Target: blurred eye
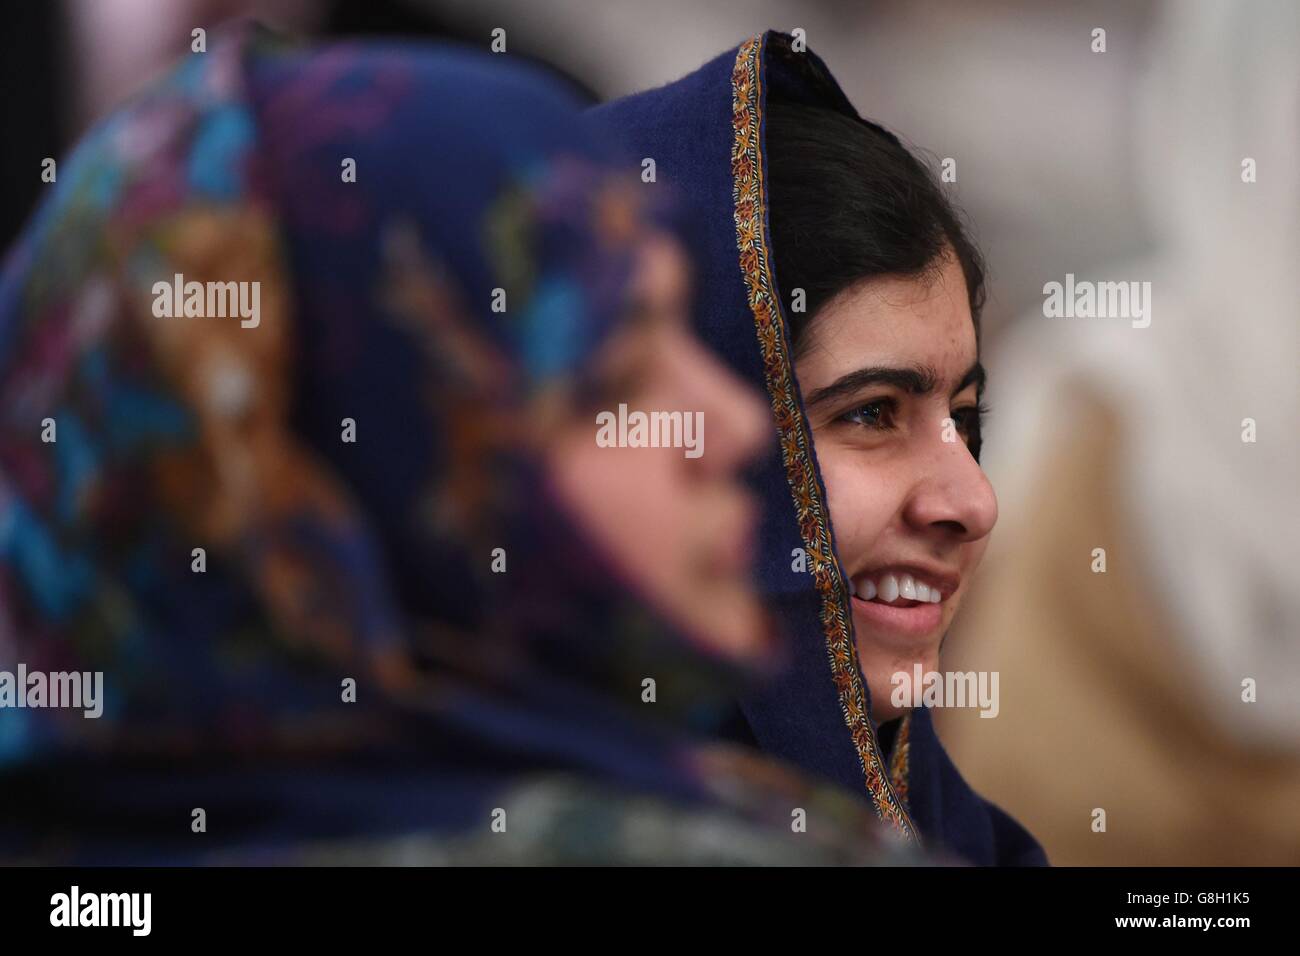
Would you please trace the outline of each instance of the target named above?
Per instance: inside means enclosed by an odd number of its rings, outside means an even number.
[[[872,429],[885,430],[893,427],[893,420],[896,409],[895,402],[891,399],[878,399],[856,407],[842,415],[840,420]]]

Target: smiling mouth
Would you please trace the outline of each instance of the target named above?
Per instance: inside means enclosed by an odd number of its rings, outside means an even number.
[[[940,584],[909,573],[884,572],[876,575],[864,575],[849,581],[850,594],[865,602],[871,602],[898,607],[912,607],[923,604],[939,604],[944,598],[944,590]]]
[[[879,571],[850,580],[849,587],[854,615],[860,626],[867,629],[866,633],[880,635],[894,635],[910,644],[918,640],[930,640],[942,631],[945,614],[943,601],[957,590],[954,581],[936,576],[930,579],[896,569],[889,572]]]

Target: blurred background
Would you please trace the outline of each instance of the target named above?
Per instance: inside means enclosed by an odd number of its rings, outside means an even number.
[[[40,160],[62,155],[84,130],[189,51],[191,29],[247,14],[292,34],[325,38],[371,35],[450,39],[487,48],[493,28],[505,28],[509,54],[546,62],[594,102],[671,81],[763,28],[802,29],[861,113],[894,130],[933,162],[956,160],[955,193],[989,262],[992,286],[981,334],[990,383],[985,463],[999,495],[1002,515],[976,589],[946,648],[945,668],[1000,672],[1000,714],[990,721],[974,711],[941,713],[941,733],[970,784],[1027,824],[1057,864],[1300,864],[1300,528],[1297,521],[1300,311],[1292,291],[1300,253],[1300,5],[1286,0],[1113,1],[921,0],[910,2],[731,0],[464,0],[68,0],[15,6],[1,42],[4,77],[0,236],[10,242],[41,196]],[[1139,330],[1123,319],[1045,319],[1044,283],[1078,280],[1152,282],[1151,327]]]

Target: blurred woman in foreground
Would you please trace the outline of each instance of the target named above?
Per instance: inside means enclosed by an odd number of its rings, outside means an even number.
[[[7,858],[96,862],[867,862],[905,859],[861,803],[740,750],[707,743],[726,702],[771,659],[772,640],[746,579],[751,506],[736,477],[765,434],[762,406],[694,343],[683,308],[687,279],[682,255],[578,132],[572,104],[537,74],[462,52],[357,46],[298,52],[244,27],[227,34],[95,131],[59,173],[58,186],[10,258],[0,290],[0,667],[43,673],[103,671],[102,716],[38,707],[0,710],[0,768],[7,805],[0,850]],[[694,460],[678,448],[600,447],[594,422],[618,407],[704,413],[708,443]]]

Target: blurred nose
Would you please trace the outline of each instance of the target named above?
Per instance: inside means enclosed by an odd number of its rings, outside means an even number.
[[[689,388],[693,409],[703,413],[705,444],[699,461],[710,475],[734,473],[746,466],[771,441],[774,431],[769,410],[759,393],[736,376],[711,354],[690,333],[682,332],[675,349],[682,360],[681,372]]]
[[[904,518],[909,526],[924,533],[963,542],[980,540],[991,532],[998,516],[997,500],[992,485],[964,442],[944,442],[936,428],[936,437],[918,458],[918,476],[904,510]]]

